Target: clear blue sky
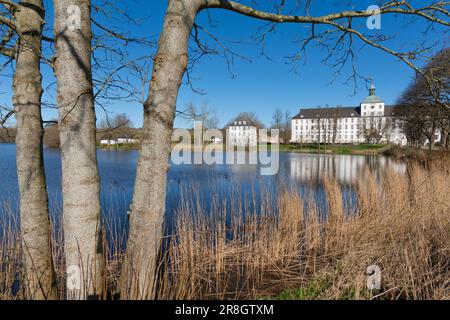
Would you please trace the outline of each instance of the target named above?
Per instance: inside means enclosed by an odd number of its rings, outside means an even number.
[[[197,22],[239,54],[251,59],[251,63],[244,60],[236,59],[231,67],[233,75],[228,71],[225,59],[221,56],[209,56],[202,59],[191,75],[195,87],[203,91],[204,95],[195,94],[186,84],[182,86],[177,104],[180,110],[189,102],[197,104],[205,102],[216,109],[222,126],[241,111],[255,112],[266,125],[270,125],[272,114],[276,108],[290,111],[293,116],[299,111],[300,107],[312,107],[329,105],[357,106],[367,94],[365,82],[358,82],[359,90],[353,95],[354,88],[352,83],[344,83],[349,74],[350,68],[344,69],[342,75],[333,80],[334,73],[330,66],[322,63],[325,53],[316,46],[310,47],[305,65],[301,63],[295,66],[296,72],[292,71],[293,65],[287,63],[285,58],[299,52],[299,46],[295,41],[306,35],[305,25],[292,25],[278,26],[276,33],[270,34],[266,44],[266,52],[270,60],[260,55],[262,48],[255,45],[254,34],[266,23],[223,10],[209,10],[198,17]],[[408,85],[414,74],[411,69],[395,58],[374,48],[364,47],[357,43],[356,67],[360,74],[373,78],[377,87],[377,94],[389,104],[395,103],[399,95]],[[425,25],[419,22],[411,23],[406,19],[397,19],[392,16],[382,16],[382,31],[369,31],[364,28],[365,20],[360,20],[360,27],[367,34],[397,35],[395,39],[387,42],[392,49],[409,48],[423,40],[430,42],[438,41],[439,45],[433,45],[432,50],[436,51],[445,47],[448,36],[438,30],[424,33]],[[145,35],[156,41],[161,30],[165,9],[167,4],[165,0],[130,0],[119,2],[129,7],[129,15],[143,20],[140,26],[121,26],[119,22],[113,23],[120,28],[131,28],[131,32],[141,36]],[[139,103],[114,101],[108,108],[112,113],[127,113],[137,127],[142,124],[142,107]],[[318,15],[353,8],[346,5],[338,4],[332,5],[340,1],[316,0],[310,15]],[[6,77],[1,77],[1,92],[7,93],[0,96],[1,102],[10,105],[10,82]],[[156,47],[130,49],[132,56],[155,53]],[[46,85],[55,81],[49,67],[43,67]],[[356,1],[355,9],[363,10],[376,1],[365,1]],[[55,118],[56,111],[45,109],[44,118]],[[178,119],[175,126],[187,126],[186,122]],[[48,101],[54,101],[54,95],[46,94],[44,98]],[[259,5],[258,8],[268,9],[267,5]],[[50,11],[47,21],[52,22]],[[104,115],[99,110],[98,119]],[[426,1],[415,1],[420,5]],[[240,1],[247,4],[252,1]]]

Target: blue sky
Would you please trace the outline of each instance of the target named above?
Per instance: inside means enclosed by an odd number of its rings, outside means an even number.
[[[332,68],[322,62],[326,53],[313,45],[307,52],[307,61],[294,66],[285,59],[299,52],[299,45],[294,42],[307,34],[304,25],[294,25],[278,26],[276,32],[269,35],[265,48],[268,58],[261,56],[261,47],[256,45],[254,38],[257,31],[266,23],[223,10],[210,10],[200,14],[196,21],[239,54],[252,60],[235,59],[229,73],[224,56],[206,56],[199,62],[191,75],[194,87],[206,93],[202,95],[193,92],[188,85],[182,85],[177,104],[181,111],[188,102],[200,105],[204,102],[215,109],[222,125],[242,111],[254,112],[266,125],[270,125],[272,114],[277,107],[286,110],[295,115],[301,107],[312,107],[329,105],[357,106],[367,94],[365,83],[360,81],[355,96],[353,83],[345,83],[350,71],[349,66],[342,71],[342,75],[335,78]],[[389,104],[395,103],[401,91],[405,89],[414,75],[413,71],[397,59],[375,48],[363,47],[357,42],[356,68],[360,74],[374,79],[378,94]],[[395,39],[387,42],[390,47],[396,49],[409,48],[423,40],[439,42],[431,49],[436,52],[444,47],[448,36],[438,30],[424,33],[425,25],[417,21],[413,23],[406,19],[399,19],[392,16],[383,16],[381,31],[369,31],[364,28],[366,20],[361,20],[357,26],[367,34],[397,35]],[[161,30],[165,9],[167,4],[165,0],[131,0],[119,2],[128,8],[128,13],[142,22],[139,26],[124,25],[119,21],[113,22],[116,27],[140,36],[146,36],[156,41]],[[110,113],[127,113],[137,127],[142,124],[142,106],[137,102],[116,101],[107,106]],[[335,1],[317,0],[311,10],[311,15],[319,15],[353,8]],[[0,103],[10,105],[10,79],[1,77]],[[156,47],[130,47],[130,55],[135,57],[155,53]],[[43,72],[46,85],[53,83],[54,79],[50,68],[43,66]],[[376,1],[365,1],[356,1],[355,9],[363,10]],[[48,119],[57,117],[54,110],[44,109],[44,117]],[[176,126],[189,126],[184,120],[177,119]],[[47,93],[43,98],[48,101],[54,101],[54,95]],[[104,118],[103,112],[98,109],[98,119]],[[208,37],[202,36],[210,44],[214,45]],[[50,11],[47,20],[50,24],[52,19]],[[257,8],[268,9],[267,4]],[[252,1],[240,1],[247,4]],[[424,1],[415,1],[421,5]]]

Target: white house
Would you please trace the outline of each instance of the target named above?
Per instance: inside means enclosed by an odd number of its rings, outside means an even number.
[[[115,140],[108,139],[108,140],[103,139],[99,141],[101,145],[105,145],[112,146],[122,144],[138,144],[139,142],[139,140],[137,139],[119,138]]]
[[[222,139],[218,137],[213,137],[211,140],[212,143],[216,144],[220,144],[222,143]]]
[[[139,142],[139,140],[137,139],[121,138],[118,138],[117,141],[118,144],[138,144]]]
[[[396,106],[386,106],[384,102],[375,94],[376,88],[372,83],[369,90],[369,96],[357,107],[315,108],[305,109],[301,109],[299,114],[292,119],[292,134],[291,141],[299,143],[360,143],[368,142],[371,143],[391,143],[401,145],[406,145],[407,141],[406,137],[402,130],[402,125],[403,119],[400,112],[400,108]]]
[[[102,145],[115,145],[118,143],[114,140],[101,140],[100,143]]]
[[[257,126],[249,120],[237,119],[232,122],[232,124],[228,126],[227,131],[227,138],[228,144],[236,146],[256,146],[258,141],[257,136]]]

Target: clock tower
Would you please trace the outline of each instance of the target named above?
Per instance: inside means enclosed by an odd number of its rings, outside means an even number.
[[[361,104],[361,117],[376,116],[382,117],[384,116],[385,104],[377,95],[376,97],[376,88],[373,82],[369,88],[369,95]]]

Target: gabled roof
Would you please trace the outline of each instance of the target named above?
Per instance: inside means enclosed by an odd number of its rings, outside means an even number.
[[[396,117],[405,116],[407,113],[407,107],[399,105],[388,105],[390,106],[385,106],[384,116],[387,117]]]
[[[302,109],[299,114],[292,118],[293,120],[302,119],[311,119],[334,118],[344,118],[361,117],[361,107],[337,107],[335,108],[316,108]],[[397,117],[405,115],[407,111],[404,106],[394,105],[386,106],[385,105],[384,114],[385,117]]]
[[[256,123],[250,116],[244,114],[243,116],[239,116],[228,122],[228,124],[224,127],[227,128],[228,128],[232,126],[242,127],[251,126],[258,128],[262,128],[263,127],[256,119]]]
[[[292,118],[295,119],[311,119],[332,118],[343,118],[360,117],[361,115],[360,111],[360,107],[337,107],[335,108],[319,108],[301,109],[299,114]]]

